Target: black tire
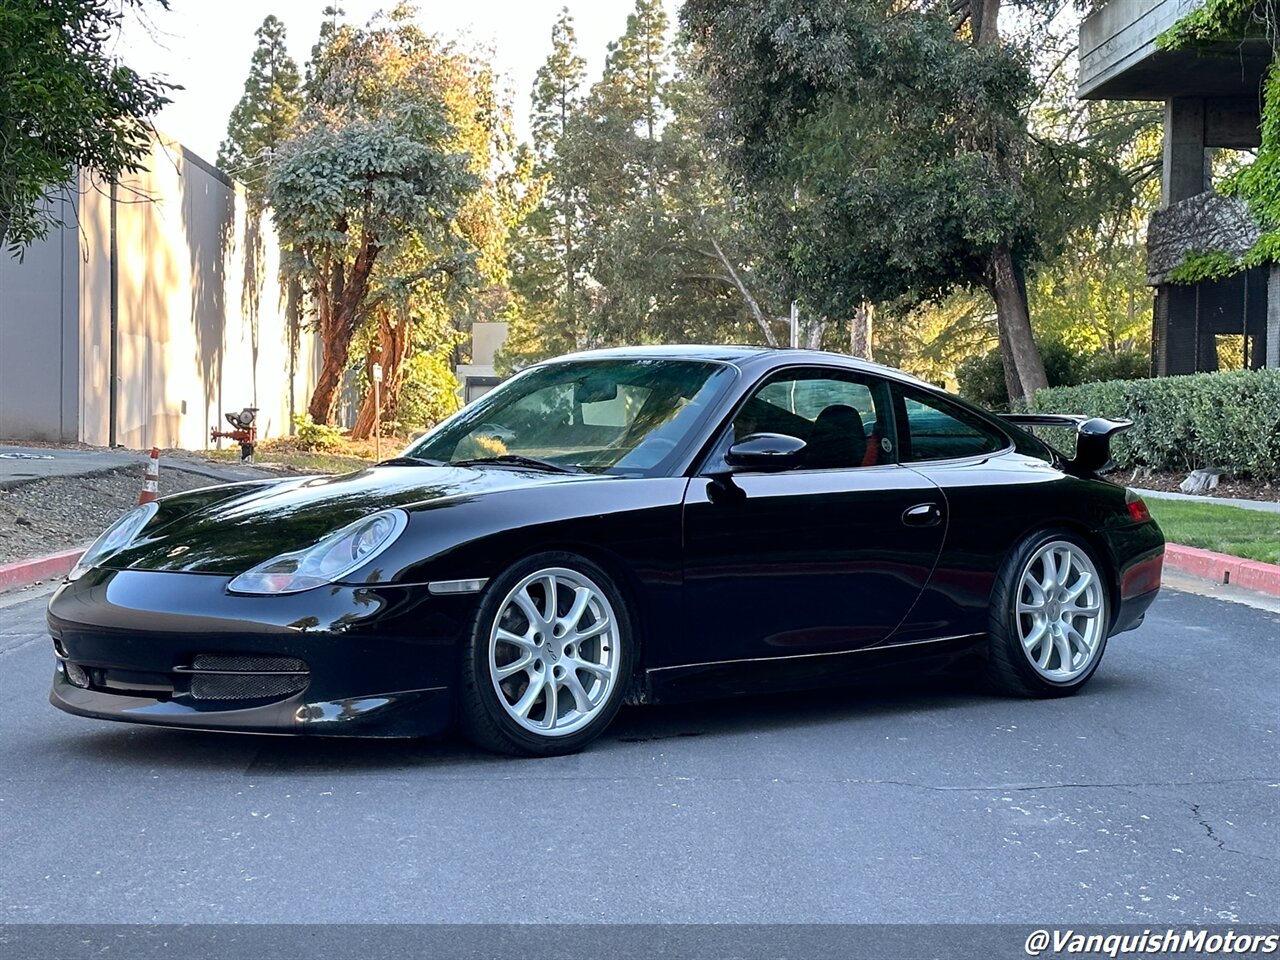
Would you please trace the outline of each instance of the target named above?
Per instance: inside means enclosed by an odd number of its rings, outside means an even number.
[[[614,718],[628,691],[638,651],[629,606],[612,578],[600,566],[582,556],[565,552],[544,552],[515,563],[487,586],[468,637],[461,664],[460,703],[461,725],[465,736],[475,745],[497,753],[528,757],[561,755],[577,752],[604,732]],[[610,691],[581,729],[559,736],[541,735],[526,729],[507,711],[490,670],[490,635],[511,591],[529,575],[551,567],[565,569],[584,576],[597,586],[611,607],[617,624],[614,669],[617,674]]]
[[[1017,605],[1022,577],[1032,559],[1043,547],[1055,541],[1064,541],[1084,553],[1101,577],[1107,569],[1100,561],[1096,550],[1076,534],[1062,529],[1046,529],[1027,536],[1008,556],[1001,568],[991,595],[988,626],[988,680],[994,691],[1005,695],[1029,698],[1051,698],[1071,695],[1082,689],[1096,671],[1104,655],[1110,623],[1110,595],[1106,584],[1100,581],[1101,630],[1092,659],[1081,674],[1067,681],[1054,681],[1042,675],[1033,664],[1024,648],[1018,622]]]

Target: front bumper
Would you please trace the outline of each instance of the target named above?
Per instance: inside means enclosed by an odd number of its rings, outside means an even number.
[[[435,597],[409,585],[332,586],[293,595],[257,597],[227,595],[225,577],[177,573],[94,570],[76,582],[63,585],[50,600],[48,620],[57,662],[50,698],[54,706],[79,716],[194,729],[265,733],[352,736],[418,736],[439,733],[451,725],[459,643],[479,601],[477,596]]]

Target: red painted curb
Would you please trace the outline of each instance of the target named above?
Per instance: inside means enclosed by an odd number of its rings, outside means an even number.
[[[1273,596],[1280,596],[1280,566],[1245,559],[1196,548],[1169,543],[1166,547],[1165,560],[1166,568]]]
[[[27,586],[40,581],[63,576],[70,571],[86,547],[79,547],[70,550],[43,557],[0,565],[0,592],[19,587]]]

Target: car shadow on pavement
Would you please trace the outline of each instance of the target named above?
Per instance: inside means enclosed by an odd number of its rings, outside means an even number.
[[[67,759],[99,765],[127,764],[141,768],[174,767],[209,770],[248,767],[251,773],[355,772],[439,765],[492,765],[525,761],[488,754],[470,746],[454,733],[438,738],[394,739],[261,736],[171,729],[112,723],[74,727],[57,749]],[[684,738],[730,736],[851,722],[898,713],[948,709],[986,696],[976,678],[962,674],[862,683],[826,689],[718,699],[670,706],[625,707],[591,751],[616,750],[633,744]]]
[[[443,774],[515,764],[573,763],[573,757],[549,761],[496,756],[472,747],[454,732],[438,738],[393,739],[262,736],[167,729],[121,724],[105,724],[72,729],[56,747],[60,755],[83,770],[83,765],[194,772],[232,771],[260,777],[382,773],[427,768]],[[710,741],[745,736],[767,736],[838,726],[853,732],[862,725],[881,725],[886,718],[963,710],[991,702],[1009,702],[987,692],[980,678],[965,670],[929,676],[864,679],[836,688],[736,697],[676,705],[625,707],[602,737],[586,749],[588,754],[632,751],[636,746],[665,741]],[[1103,688],[1127,685],[1126,678],[1098,676],[1084,695],[1121,693]]]

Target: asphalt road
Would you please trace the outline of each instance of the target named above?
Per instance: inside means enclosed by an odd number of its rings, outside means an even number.
[[[45,699],[53,661],[43,630],[44,595],[0,602],[0,923],[343,922],[736,922],[1275,923],[1280,916],[1280,615],[1211,599],[1166,591],[1141,630],[1115,639],[1087,692],[1063,701],[1023,702],[988,697],[963,678],[625,712],[604,739],[579,756],[531,761],[483,756],[458,743],[313,741],[163,731],[79,719],[55,711]]]

